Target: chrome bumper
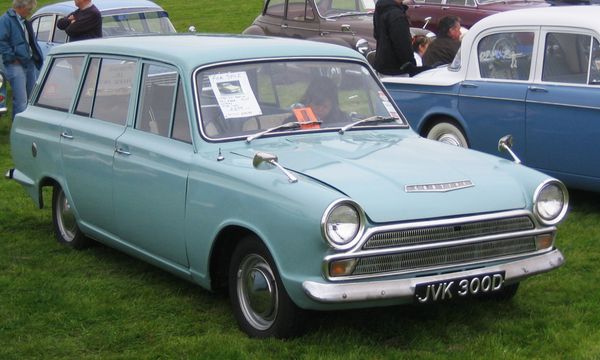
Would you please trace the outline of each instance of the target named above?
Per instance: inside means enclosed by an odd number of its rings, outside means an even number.
[[[414,278],[347,283],[324,283],[309,281],[303,282],[303,290],[311,299],[321,303],[347,303],[364,301],[397,299],[402,302],[412,302],[415,295],[415,288],[417,284],[436,282],[494,272],[505,272],[505,282],[509,284],[517,282],[534,275],[546,272],[561,266],[564,262],[564,255],[556,249],[551,252],[522,260],[515,261],[499,265],[460,272]]]
[[[8,170],[7,171],[5,174],[5,178],[8,179],[13,179],[13,177],[14,169],[12,168]]]

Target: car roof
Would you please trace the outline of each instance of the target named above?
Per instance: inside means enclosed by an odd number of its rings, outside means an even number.
[[[94,39],[68,43],[55,47],[50,51],[49,55],[77,53],[104,54],[110,54],[139,57],[176,64],[186,71],[191,71],[199,66],[215,63],[266,58],[277,58],[310,57],[321,58],[325,57],[334,58],[350,58],[365,61],[364,57],[354,50],[342,46],[313,41],[284,38],[242,35],[208,34],[170,34],[168,35],[147,35]]]
[[[520,9],[497,13],[484,18],[472,26],[469,32],[476,34],[483,30],[499,26],[523,26],[527,25],[540,26],[559,26],[580,27],[594,29],[600,29],[600,23],[597,21],[600,16],[600,7],[591,5],[593,6],[568,6]]]
[[[160,11],[164,9],[152,1],[146,0],[94,0],[93,3],[99,10],[102,14],[127,12],[134,11]],[[78,8],[74,5],[74,1],[64,1],[47,5],[40,8],[32,15],[34,17],[40,14],[48,14],[52,13],[61,14],[68,14],[76,10]]]

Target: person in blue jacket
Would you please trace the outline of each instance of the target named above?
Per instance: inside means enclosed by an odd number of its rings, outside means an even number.
[[[38,45],[31,25],[27,18],[37,5],[36,0],[13,0],[13,4],[12,8],[8,9],[5,14],[0,17],[0,53],[4,65],[7,78],[12,88],[13,102],[13,120],[15,114],[19,113],[25,110],[28,99],[32,91],[43,62],[41,50]]]

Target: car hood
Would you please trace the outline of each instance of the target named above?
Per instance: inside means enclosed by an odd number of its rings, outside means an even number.
[[[327,185],[359,203],[373,222],[381,223],[435,218],[524,208],[528,205],[520,182],[506,169],[515,168],[515,164],[501,158],[420,138],[410,132],[411,136],[397,135],[409,130],[378,132],[361,131],[309,139],[305,136],[281,138],[279,142],[262,144],[260,140],[252,143],[238,155],[251,157],[257,152],[267,152],[278,156],[279,162],[283,167]],[[428,191],[408,192],[405,187],[414,185],[453,184],[462,181],[470,181],[474,186],[443,192]],[[310,179],[300,178],[299,183]],[[299,184],[290,184],[291,188]]]

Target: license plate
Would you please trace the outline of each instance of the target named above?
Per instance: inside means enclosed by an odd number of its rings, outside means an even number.
[[[436,282],[425,283],[416,285],[415,294],[415,298],[418,303],[431,303],[466,297],[475,296],[481,294],[487,294],[496,292],[502,289],[506,272],[498,272],[496,273],[490,273],[467,277],[452,279]]]

